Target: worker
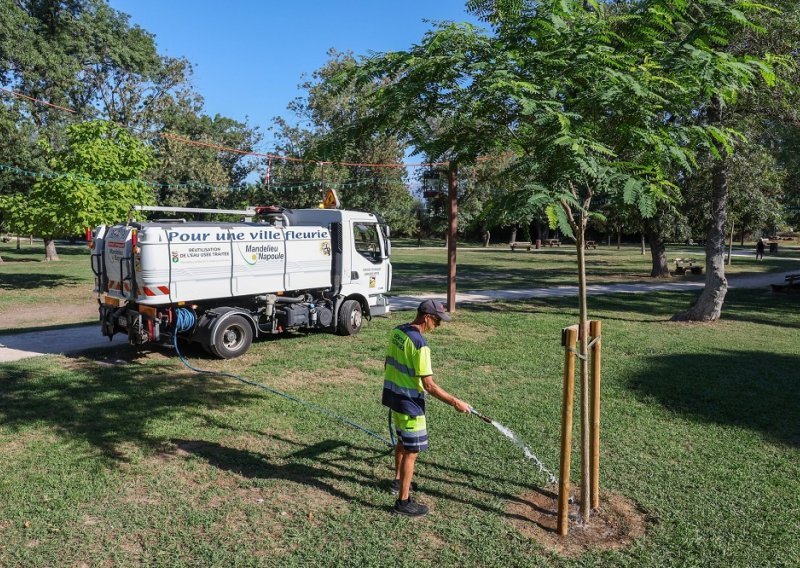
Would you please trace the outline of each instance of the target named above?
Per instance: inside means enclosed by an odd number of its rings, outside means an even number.
[[[469,404],[448,393],[434,382],[431,361],[431,353],[423,334],[435,329],[444,321],[452,321],[441,302],[428,299],[420,303],[415,318],[412,322],[398,326],[390,332],[385,363],[385,375],[382,404],[388,407],[397,437],[395,449],[395,478],[391,487],[392,494],[398,494],[393,513],[417,518],[428,513],[428,507],[413,500],[411,496],[413,474],[418,453],[428,448],[428,438],[425,413],[425,397],[427,393],[452,406],[459,412],[468,413],[471,408]]]

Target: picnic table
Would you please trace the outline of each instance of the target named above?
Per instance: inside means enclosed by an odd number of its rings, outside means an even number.
[[[543,242],[546,246],[554,247],[552,246],[560,247],[560,243],[561,244],[559,239],[547,239],[543,240]]]
[[[675,275],[684,275],[689,272],[693,274],[702,274],[703,266],[698,259],[690,258],[676,258],[674,261],[676,266],[675,271]]]
[[[800,291],[800,273],[796,273],[787,275],[784,279],[787,284],[771,284],[772,292],[787,292]]]
[[[587,249],[590,248],[597,249],[597,246],[596,241],[592,240],[588,240],[584,242],[586,250]]]
[[[526,250],[530,251],[532,247],[533,246],[531,242],[525,241],[513,241],[515,242],[510,242],[509,245],[512,251],[514,251],[516,247],[525,248],[526,248]]]

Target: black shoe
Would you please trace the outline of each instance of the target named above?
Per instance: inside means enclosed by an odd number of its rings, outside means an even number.
[[[390,493],[393,495],[398,495],[400,492],[400,479],[394,479],[390,487]],[[417,483],[412,481],[411,483],[410,490],[414,492],[417,491]]]
[[[411,517],[416,517],[425,516],[428,512],[428,506],[416,502],[410,498],[404,502],[400,500],[397,500],[393,509],[393,514],[400,515]]]

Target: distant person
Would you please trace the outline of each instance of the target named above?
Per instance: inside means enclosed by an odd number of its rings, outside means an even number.
[[[765,250],[765,245],[763,239],[759,238],[756,244],[756,259],[759,260],[763,260],[763,258]]]
[[[434,382],[430,350],[422,334],[438,328],[442,321],[452,321],[440,302],[428,299],[419,304],[416,316],[412,322],[398,326],[390,332],[385,362],[385,378],[381,404],[389,408],[398,440],[395,449],[395,478],[391,487],[392,494],[398,494],[393,513],[411,517],[427,515],[428,507],[413,500],[410,495],[415,464],[418,453],[428,448],[428,438],[425,413],[425,392],[452,406],[459,412],[468,413],[471,408],[469,404],[449,394]]]

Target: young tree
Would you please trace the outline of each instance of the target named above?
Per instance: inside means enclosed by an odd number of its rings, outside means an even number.
[[[369,78],[383,81],[374,104],[376,123],[397,129],[430,155],[457,162],[472,159],[497,147],[513,150],[517,157],[508,170],[530,206],[546,206],[552,224],[575,236],[577,249],[582,356],[587,353],[587,308],[584,240],[587,222],[594,213],[593,201],[597,195],[619,195],[626,203],[637,206],[645,218],[654,214],[656,203],[675,187],[668,174],[679,167],[691,168],[695,146],[729,143],[730,134],[717,124],[695,125],[672,118],[690,115],[711,91],[732,95],[757,74],[757,64],[722,56],[714,49],[719,37],[733,32],[733,22],[746,19],[734,7],[718,0],[691,2],[664,0],[633,2],[625,11],[593,0],[499,1],[473,2],[476,12],[494,25],[491,37],[468,25],[445,25],[425,36],[421,44],[408,51],[377,56],[363,64]],[[583,359],[581,369],[582,446],[588,457],[588,368]],[[588,517],[588,459],[584,459],[581,514]]]

